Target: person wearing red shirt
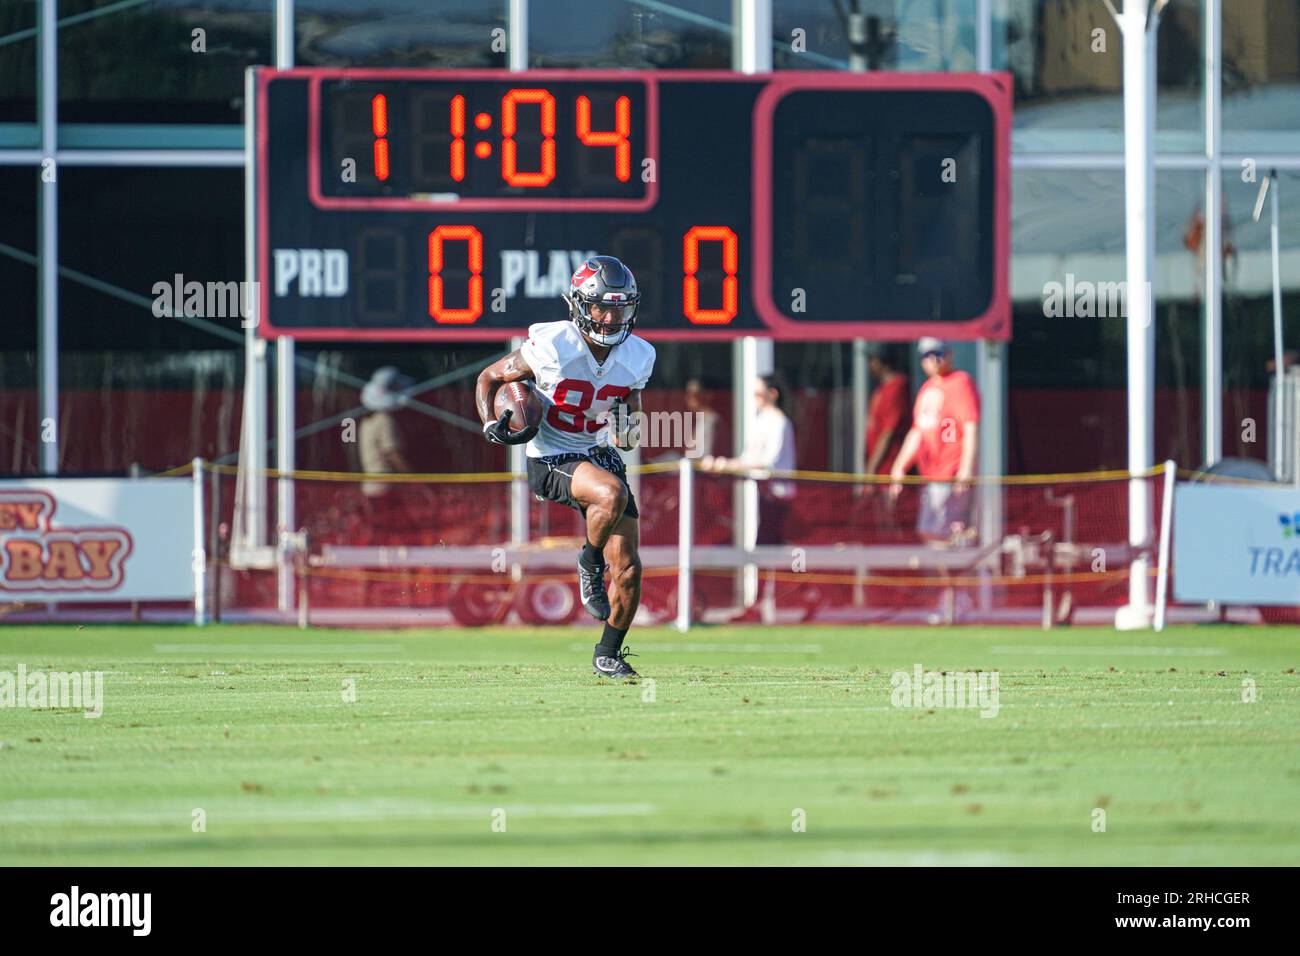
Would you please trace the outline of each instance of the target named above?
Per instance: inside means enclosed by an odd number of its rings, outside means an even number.
[[[879,383],[869,402],[867,420],[865,473],[872,475],[889,475],[910,425],[909,386],[906,376],[900,373],[897,360],[882,352],[869,358],[868,365],[871,378]]]
[[[922,368],[927,377],[917,396],[913,411],[913,423],[893,464],[890,493],[895,500],[901,492],[901,479],[915,462],[921,477],[933,479],[924,486],[916,531],[929,542],[960,542],[969,525],[971,503],[970,482],[973,475],[978,444],[979,396],[969,374],[953,369],[944,342],[925,336],[918,344]]]

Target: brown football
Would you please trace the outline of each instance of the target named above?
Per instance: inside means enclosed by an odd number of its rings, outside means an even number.
[[[512,414],[508,424],[509,430],[516,433],[540,424],[543,413],[543,406],[539,398],[525,382],[511,382],[503,385],[497,391],[494,401],[494,413],[497,418],[507,409],[511,410]]]

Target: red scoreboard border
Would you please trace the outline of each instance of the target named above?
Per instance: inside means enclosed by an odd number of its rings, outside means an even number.
[[[322,80],[333,78],[527,81],[529,77],[562,80],[645,82],[647,91],[647,151],[658,160],[658,81],[750,82],[763,84],[755,103],[752,121],[751,300],[766,330],[701,326],[690,329],[639,328],[637,333],[651,340],[730,340],[747,334],[783,340],[847,340],[859,337],[839,323],[796,321],[781,315],[771,296],[771,119],[780,98],[803,89],[941,90],[981,94],[993,109],[995,138],[994,227],[993,293],[987,310],[977,318],[963,322],[871,322],[871,341],[904,341],[930,335],[956,340],[1009,339],[1011,308],[1009,289],[1010,247],[1012,80],[1008,73],[948,73],[942,74],[793,72],[749,74],[717,70],[597,70],[537,69],[520,72],[494,69],[406,70],[299,68],[283,70],[256,68],[256,254],[260,284],[258,335],[266,339],[282,335],[314,341],[492,341],[526,334],[527,329],[432,326],[420,329],[359,329],[328,327],[276,327],[270,322],[267,92],[271,81],[281,78],[309,80],[309,199],[320,208],[390,208],[430,211],[594,210],[627,209],[649,210],[658,200],[657,181],[642,200],[525,200],[469,199],[447,204],[409,200],[329,199],[319,196],[319,90]]]
[[[813,74],[773,73],[755,102],[752,186],[752,301],[760,319],[776,338],[845,338],[841,323],[805,322],[790,319],[781,313],[771,296],[772,214],[772,117],[780,100],[791,93],[810,89],[853,90],[923,90],[969,92],[981,94],[993,110],[995,171],[993,203],[993,289],[988,308],[980,316],[961,322],[871,322],[872,338],[882,340],[908,340],[928,335],[957,340],[1010,338],[1010,161],[1012,114],[1012,77],[1004,73],[964,73],[936,74],[870,73],[870,84],[862,84],[862,73],[817,73]]]
[[[544,73],[548,80],[581,81],[612,81],[640,84],[645,92],[646,158],[653,158],[658,168],[658,82],[652,73],[635,73],[614,71],[536,70],[523,73],[494,70],[463,70],[435,71],[416,69],[384,70],[380,69],[344,68],[340,69],[303,70],[309,77],[308,130],[309,193],[312,204],[322,209],[384,209],[414,211],[548,211],[643,212],[653,208],[658,199],[658,176],[647,183],[645,195],[637,199],[585,199],[471,198],[443,201],[372,197],[327,197],[321,192],[319,145],[321,86],[325,80],[344,79],[363,81],[439,79],[444,80],[522,80],[528,76]],[[284,71],[280,76],[291,75],[294,71]]]

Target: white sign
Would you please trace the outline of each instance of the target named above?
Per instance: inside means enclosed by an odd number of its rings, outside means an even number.
[[[1175,489],[1173,582],[1175,600],[1191,602],[1216,601],[1225,603],[1260,605],[1300,605],[1300,490],[1271,486],[1258,488],[1239,485],[1178,484]]]
[[[0,481],[0,602],[38,601],[194,600],[194,488],[191,478],[144,479],[60,479]]]

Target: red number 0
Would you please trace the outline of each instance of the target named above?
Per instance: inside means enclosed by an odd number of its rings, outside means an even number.
[[[692,324],[727,325],[736,316],[738,309],[738,241],[734,231],[724,226],[694,226],[684,235],[683,246],[683,312]],[[721,309],[700,309],[699,304],[699,283],[696,275],[699,268],[699,244],[705,241],[716,241],[722,243],[722,264],[725,275],[723,282],[723,302]]]
[[[483,242],[481,234],[475,227],[467,225],[440,225],[429,234],[429,259],[428,312],[439,324],[472,324],[482,314],[483,300],[482,288]],[[468,283],[468,303],[466,308],[459,309],[444,308],[444,281],[441,275],[444,263],[444,242],[449,240],[462,240],[468,243],[468,266],[471,274]]]
[[[547,412],[547,422],[558,430],[569,433],[594,433],[602,427],[602,423],[594,419],[586,419],[584,414],[594,401],[626,397],[631,391],[630,387],[605,384],[597,393],[592,382],[574,379],[564,379],[555,388],[553,403]],[[577,393],[579,401],[575,403],[569,401],[570,393]]]

